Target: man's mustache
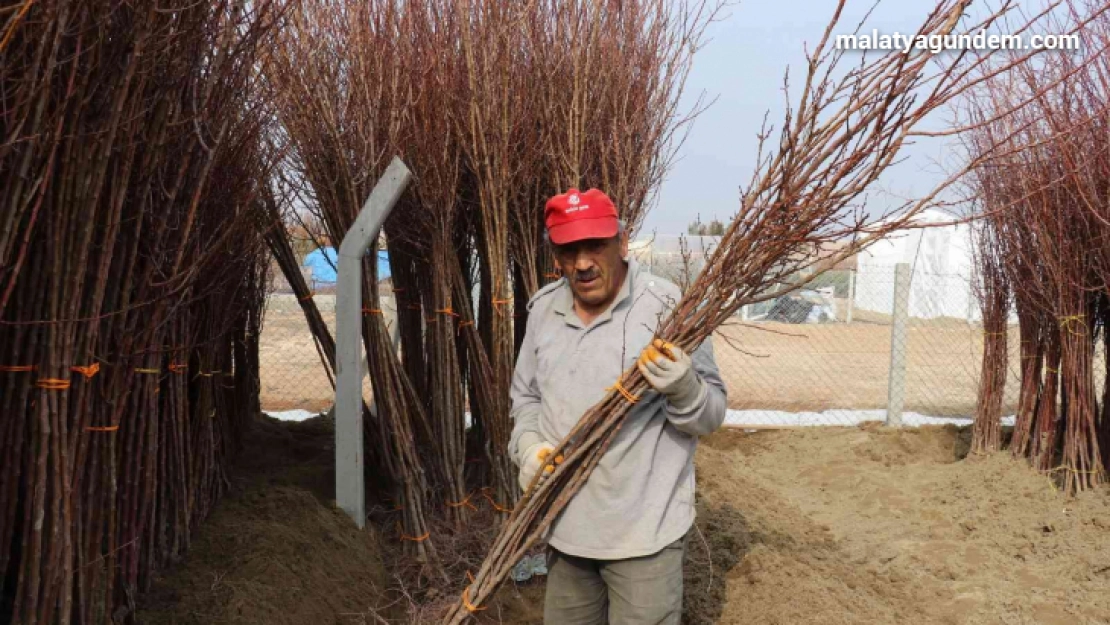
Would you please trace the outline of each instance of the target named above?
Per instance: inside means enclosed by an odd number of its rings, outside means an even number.
[[[600,271],[596,269],[585,271],[576,271],[574,277],[576,281],[581,282],[589,281],[594,279],[600,276]]]

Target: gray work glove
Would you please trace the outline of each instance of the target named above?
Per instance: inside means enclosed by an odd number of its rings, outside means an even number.
[[[691,358],[680,348],[657,338],[653,343],[643,350],[637,362],[637,367],[652,387],[666,397],[672,411],[676,413],[687,413],[701,405],[707,392],[706,384],[695,372]]]
[[[546,441],[536,432],[524,432],[518,442],[518,450],[523,450],[518,457],[520,469],[518,480],[522,491],[526,491],[533,478],[541,468],[545,470],[544,476],[554,471],[554,465],[547,461],[555,447]]]

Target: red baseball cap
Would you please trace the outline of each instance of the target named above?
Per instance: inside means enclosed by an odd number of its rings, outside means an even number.
[[[564,194],[556,195],[547,201],[545,208],[545,223],[551,243],[561,245],[584,239],[609,238],[616,236],[618,232],[618,214],[614,204],[608,196],[600,190],[590,189],[582,193],[575,188],[571,188]]]

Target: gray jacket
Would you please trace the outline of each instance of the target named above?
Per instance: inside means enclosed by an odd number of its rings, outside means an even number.
[[[549,543],[563,553],[594,559],[622,559],[654,554],[683,536],[694,522],[694,456],[698,436],[714,432],[725,419],[727,396],[714,359],[711,341],[706,340],[691,356],[696,370],[709,389],[702,404],[683,414],[675,413],[660,394],[648,391],[629,413],[626,422],[589,479],[553,525]],[[513,426],[509,454],[520,465],[520,438],[532,431],[553,444],[563,440],[584,413],[601,399],[623,371],[633,366],[642,349],[653,339],[655,330],[681,297],[676,285],[655,276],[630,259],[627,277],[613,305],[586,328],[573,309],[573,296],[564,278],[542,289],[530,300],[527,330],[515,370],[511,392]]]

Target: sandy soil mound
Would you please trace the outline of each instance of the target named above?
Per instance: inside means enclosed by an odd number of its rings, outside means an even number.
[[[1005,455],[966,459],[967,433],[951,427],[898,431],[870,426],[754,433],[724,431],[707,438],[698,453],[698,525],[690,541],[685,580],[687,624],[759,624],[1091,624],[1110,623],[1110,499],[1106,488],[1069,500],[1047,479]],[[232,474],[232,493],[197,532],[186,563],[157,582],[140,604],[140,620],[152,624],[233,623],[427,623],[435,604],[453,601],[454,591],[407,596],[397,588],[396,538],[372,529],[360,533],[333,505],[333,429],[325,419],[286,424],[266,419],[260,422]],[[507,586],[480,616],[483,623],[542,624],[543,581]]]
[[[699,452],[700,488],[704,504],[710,508],[728,504],[743,512],[751,543],[738,566],[723,572],[728,581],[719,623],[1042,623],[1110,623],[1110,502],[1105,489],[1073,499],[1064,498],[1050,481],[1005,455],[957,460],[967,450],[966,435],[953,428],[893,431],[882,428],[825,429],[754,433],[722,432],[708,439]]]
[[[383,606],[383,590],[389,582],[375,530],[360,532],[346,516],[331,505],[334,489],[333,428],[321,418],[301,423],[281,423],[265,418],[248,436],[248,444],[231,473],[232,491],[196,534],[185,563],[157,582],[140,604],[139,621],[150,624],[195,624],[206,623],[264,624],[353,623],[374,622],[371,609]]]
[[[419,588],[402,588],[400,579],[410,580],[419,566],[400,558],[391,505],[368,500],[376,524],[360,532],[343,513],[334,508],[334,426],[326,417],[299,422],[282,422],[263,416],[246,438],[246,446],[231,470],[232,490],[208,520],[196,531],[185,562],[162,578],[139,601],[139,622],[156,625],[229,624],[308,624],[423,623],[436,622],[435,613],[458,598],[422,578]],[[482,623],[542,623],[542,579],[518,585],[507,584],[480,615]],[[445,529],[437,529],[440,550],[455,559],[463,552],[472,556],[465,561],[451,561],[452,570],[461,581],[466,571],[480,565],[481,543],[493,537],[491,509],[483,506],[473,519],[475,531],[453,536]]]

